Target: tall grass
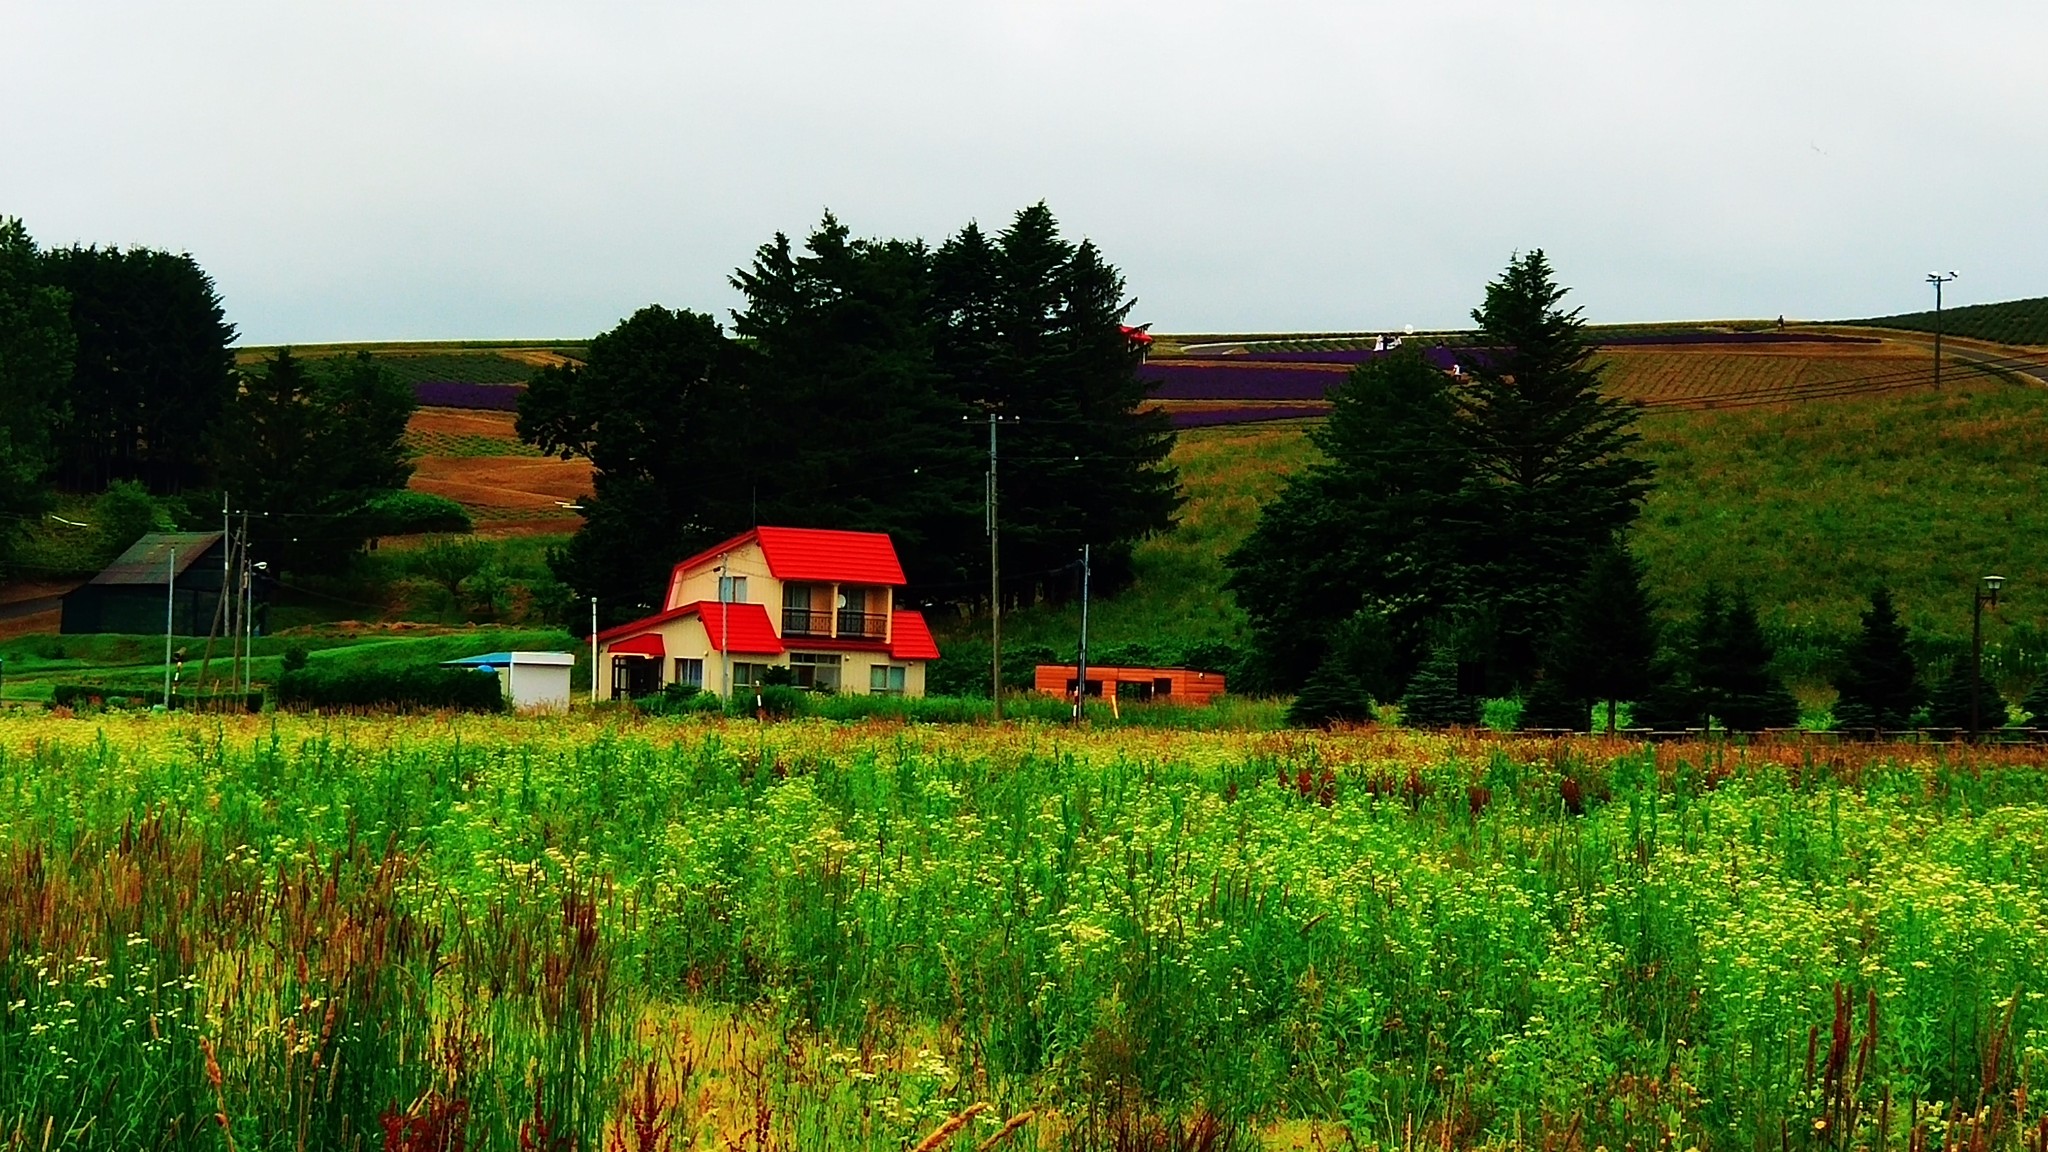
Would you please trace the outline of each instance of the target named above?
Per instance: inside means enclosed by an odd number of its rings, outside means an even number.
[[[1398,734],[1205,733],[836,724],[136,719],[0,722],[0,1147],[329,1147],[885,1149],[975,1145],[1030,1112],[1005,1138],[1014,1148],[1223,1147],[1225,1143],[1680,1148],[2033,1147],[2048,1033],[2048,776],[2017,752],[1505,742]]]

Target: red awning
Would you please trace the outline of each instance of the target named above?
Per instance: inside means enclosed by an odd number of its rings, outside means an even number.
[[[607,651],[614,656],[633,656],[659,659],[665,657],[665,647],[663,637],[658,633],[643,633],[643,634],[608,644]]]
[[[906,660],[931,660],[940,658],[940,652],[925,620],[919,612],[900,610],[893,613],[890,648],[892,658]]]

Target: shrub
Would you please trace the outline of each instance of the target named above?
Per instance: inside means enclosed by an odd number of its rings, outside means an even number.
[[[309,667],[281,674],[276,686],[280,705],[299,708],[430,709],[487,712],[502,711],[506,705],[496,675],[431,663],[383,669],[371,668],[317,669]]]
[[[383,493],[370,500],[363,511],[370,536],[390,536],[435,533],[470,533],[473,529],[473,519],[462,505],[446,497],[409,490],[397,490]]]

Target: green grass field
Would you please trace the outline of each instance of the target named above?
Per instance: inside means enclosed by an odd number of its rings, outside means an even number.
[[[1985,618],[1994,668],[2013,692],[2048,669],[2048,501],[2041,500],[2048,449],[2048,393],[1977,375],[1936,394],[1925,391],[1731,410],[1654,412],[1643,419],[1644,452],[1659,465],[1659,479],[1633,539],[1669,612],[1684,613],[1710,582],[1749,590],[1786,650],[1786,672],[1809,682],[1854,628],[1872,585],[1887,582],[1903,615],[1938,659],[1968,639],[1971,589],[1977,576],[1994,571],[2010,578],[2001,608]],[[1222,587],[1221,557],[1255,525],[1259,504],[1312,455],[1303,424],[1184,432],[1176,456],[1189,500],[1180,530],[1141,544],[1136,556],[1138,583],[1122,597],[1094,606],[1090,642],[1097,645],[1239,638],[1245,621]],[[1076,608],[1036,608],[1006,615],[1006,638],[1072,652],[1078,627]],[[985,619],[948,622],[941,636],[984,635]],[[1654,379],[1655,366],[1631,364],[1631,373]]]
[[[1943,332],[2009,345],[2048,345],[2048,296],[2021,300],[1946,308],[1940,313],[1940,327]],[[1860,325],[1933,332],[1936,322],[1935,313],[1928,311],[1855,321]]]
[[[814,1152],[1170,1152],[1233,1149],[2027,1150],[2038,1148],[2048,1036],[2048,773],[2010,753],[1453,740],[1393,734],[1239,734],[697,721],[0,717],[0,1141],[20,1149],[403,1149]]]

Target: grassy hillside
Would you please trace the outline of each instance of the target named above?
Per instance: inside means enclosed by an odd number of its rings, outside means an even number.
[[[1634,540],[1658,592],[1675,607],[1688,606],[1710,581],[1751,591],[1766,618],[1789,643],[1829,649],[1853,630],[1871,585],[1888,582],[1909,624],[1951,647],[1967,638],[1972,581],[1989,571],[2009,576],[2004,606],[1985,621],[1989,641],[2032,640],[2048,627],[2048,502],[2041,499],[2048,456],[2048,393],[1979,377],[1940,393],[1917,391],[1745,408],[1655,411],[1643,419],[1644,452],[1660,466],[1659,482]],[[1240,636],[1245,622],[1221,587],[1221,556],[1252,528],[1261,502],[1312,455],[1302,422],[1251,429],[1212,429],[1184,434],[1176,454],[1189,500],[1181,529],[1138,549],[1139,584],[1118,600],[1096,604],[1090,634],[1097,645]],[[1005,636],[1070,651],[1079,620],[1073,607],[1035,609],[1008,617]],[[1640,384],[1703,370],[1716,359],[1679,351],[1666,364],[1636,352],[1621,377]],[[953,636],[978,634],[984,623],[962,621],[945,629]],[[1828,376],[1853,366],[1822,364],[1794,370]]]
[[[1971,337],[1997,343],[2019,345],[2048,345],[2048,296],[2019,300],[1942,309],[1940,317],[1941,330],[1947,333]],[[1931,310],[1856,321],[1863,325],[1919,331],[1934,331],[1935,315]]]

